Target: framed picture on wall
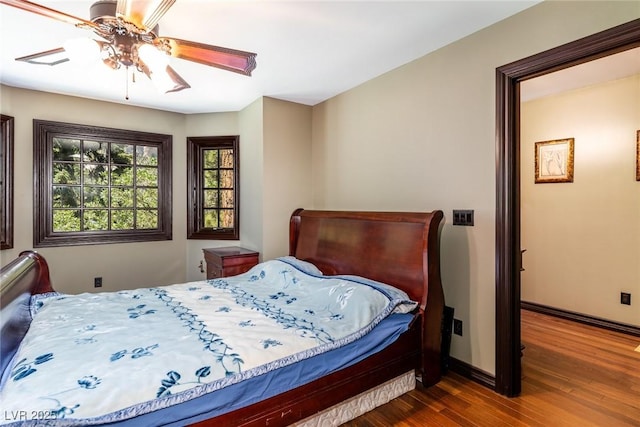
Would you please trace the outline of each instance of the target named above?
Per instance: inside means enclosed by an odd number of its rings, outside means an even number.
[[[535,183],[552,183],[573,182],[574,168],[574,138],[535,142]]]
[[[640,181],[640,130],[637,131],[636,152],[636,181]]]

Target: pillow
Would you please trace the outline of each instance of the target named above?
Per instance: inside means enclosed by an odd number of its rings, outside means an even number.
[[[405,292],[391,285],[363,277],[350,275],[338,275],[334,277],[350,280],[371,286],[387,296],[398,303],[392,313],[399,313],[403,314],[412,312],[418,306],[417,302],[411,300]],[[333,276],[337,273],[332,266],[321,263],[313,263],[301,260],[292,256],[278,257],[277,260],[284,262],[305,273],[314,276]]]
[[[324,275],[322,271],[312,263],[298,259],[292,256],[286,256],[277,258],[277,260],[284,262],[290,265],[307,274],[314,276],[322,276]]]
[[[343,278],[357,281],[361,283],[366,284],[378,290],[382,293],[386,295],[392,300],[396,301],[398,303],[392,313],[399,313],[404,314],[412,312],[418,305],[418,303],[410,299],[408,295],[402,290],[391,285],[363,277],[350,275],[344,275],[340,276],[335,276]]]

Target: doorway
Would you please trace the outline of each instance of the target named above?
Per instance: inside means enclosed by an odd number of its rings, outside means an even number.
[[[520,270],[522,263],[520,229],[520,82],[609,55],[640,46],[640,18],[633,21],[518,61],[499,67],[496,71],[496,190],[496,371],[495,392],[511,397],[519,395],[521,391],[520,338]]]

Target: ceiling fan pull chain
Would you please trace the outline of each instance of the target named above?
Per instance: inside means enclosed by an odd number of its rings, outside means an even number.
[[[129,101],[129,81],[128,77],[129,71],[129,66],[126,66],[125,75],[126,86],[125,89],[125,100]]]

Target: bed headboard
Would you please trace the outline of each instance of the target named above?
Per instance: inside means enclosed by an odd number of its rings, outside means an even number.
[[[357,275],[392,285],[405,291],[413,299],[419,302],[423,315],[422,351],[423,383],[434,384],[440,377],[440,367],[441,331],[444,302],[440,273],[439,234],[443,213],[438,210],[431,212],[380,212],[328,211],[296,209],[290,217],[289,255],[315,264],[324,274],[346,274]]]

